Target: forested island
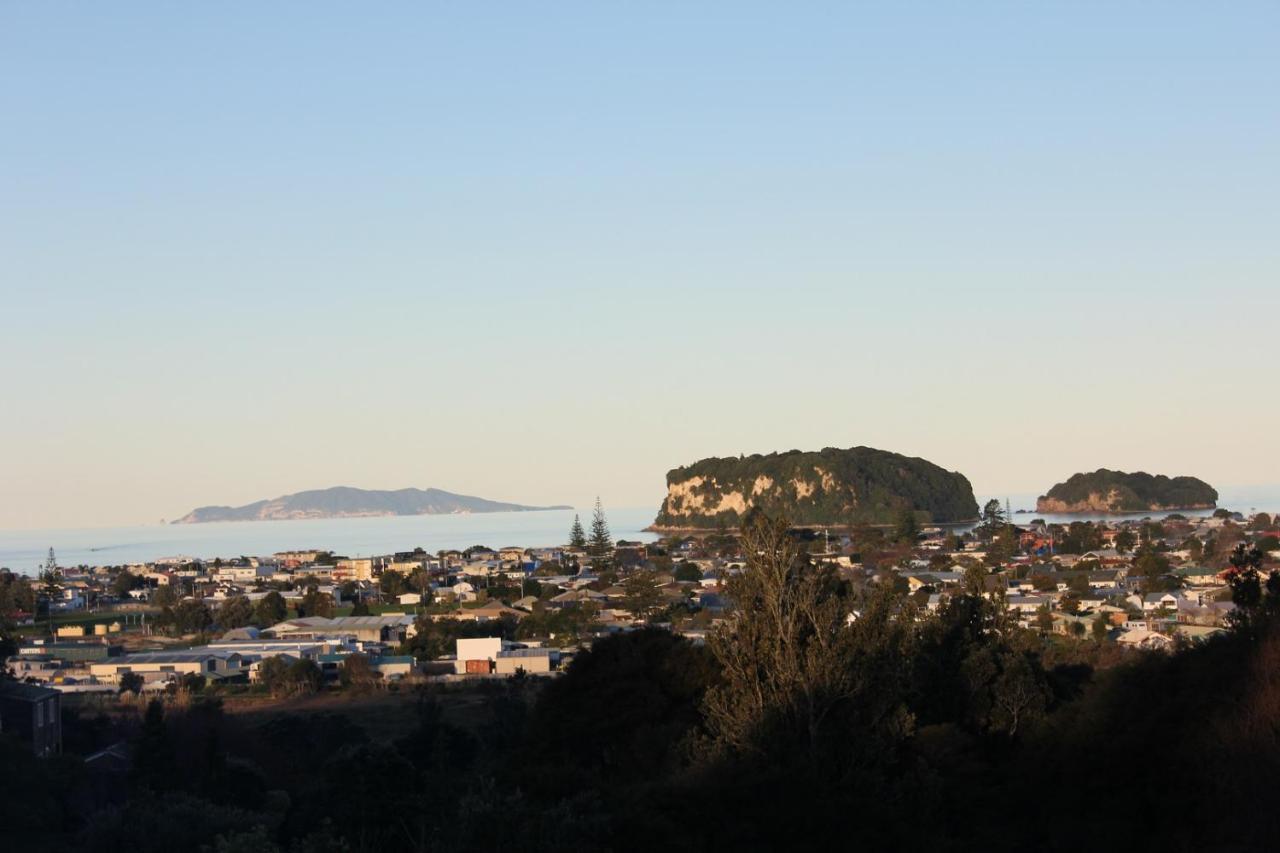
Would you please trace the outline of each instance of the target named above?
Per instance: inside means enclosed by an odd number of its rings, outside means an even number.
[[[737,526],[752,508],[786,517],[797,525],[839,525],[893,522],[906,509],[927,522],[956,522],[977,518],[978,509],[970,481],[960,473],[948,471],[927,460],[862,446],[846,449],[828,448],[815,452],[798,451],[725,458],[708,458],[667,472],[668,493],[653,525],[659,531]]]
[[[1037,512],[1052,513],[1093,512],[1116,513],[1194,509],[1209,509],[1216,506],[1218,491],[1202,480],[1189,476],[1170,477],[1142,472],[1129,473],[1105,469],[1089,473],[1077,473],[1064,482],[1057,484],[1037,500]]]
[[[177,524],[232,521],[279,520],[501,512],[535,511],[573,508],[568,506],[539,507],[494,501],[432,488],[425,489],[371,490],[340,486],[326,489],[305,491],[238,507],[222,506],[199,507],[173,523]]]

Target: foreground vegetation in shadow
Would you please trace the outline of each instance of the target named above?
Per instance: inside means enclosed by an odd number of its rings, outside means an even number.
[[[7,849],[155,851],[652,851],[821,849],[1072,850],[1091,843],[1126,849],[1271,850],[1280,834],[1272,791],[1280,760],[1280,584],[1246,576],[1234,583],[1242,606],[1235,631],[1198,646],[1115,657],[1100,643],[1042,637],[1009,621],[999,598],[984,594],[980,572],[936,614],[923,614],[889,588],[852,588],[832,570],[811,565],[780,522],[757,516],[742,530],[749,568],[729,583],[736,611],[702,646],[653,628],[600,639],[552,683],[515,679],[478,688],[484,713],[448,711],[452,696],[427,690],[404,700],[405,724],[375,737],[339,705],[311,713],[229,714],[216,699],[198,698],[183,707],[153,702],[131,726],[91,716],[67,720],[68,751],[86,755],[120,735],[128,742],[127,767],[66,756],[41,762],[5,742],[0,790]]]

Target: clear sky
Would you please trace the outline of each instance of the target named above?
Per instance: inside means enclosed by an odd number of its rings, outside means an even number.
[[[980,493],[1038,493],[1074,471],[1102,466],[1199,475],[1218,485],[1280,482],[1277,340],[1280,306],[1280,3],[855,3],[77,3],[0,1],[0,528],[150,523],[210,502],[236,504],[308,488],[430,486],[514,501],[658,507],[667,469],[705,456],[864,444],[921,456],[968,475]]]

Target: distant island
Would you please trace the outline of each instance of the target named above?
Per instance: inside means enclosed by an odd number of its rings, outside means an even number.
[[[1070,513],[1081,512],[1118,513],[1215,508],[1218,497],[1217,490],[1196,477],[1153,475],[1143,472],[1129,473],[1104,469],[1090,473],[1077,473],[1064,482],[1057,484],[1037,500],[1036,511],[1043,513]]]
[[[786,516],[797,525],[847,525],[857,523],[891,523],[907,508],[925,522],[954,522],[970,520],[979,514],[971,483],[961,474],[946,470],[926,460],[866,447],[845,449],[828,448],[815,452],[792,451],[765,455],[705,459],[670,471],[667,475],[668,493],[651,529],[661,531],[737,526],[751,508]]]
[[[268,500],[261,500],[241,507],[215,506],[200,507],[170,523],[181,524],[234,521],[282,520],[506,512],[517,512],[573,509],[564,505],[539,507],[494,501],[435,489],[368,490],[341,486],[326,489],[305,491]]]

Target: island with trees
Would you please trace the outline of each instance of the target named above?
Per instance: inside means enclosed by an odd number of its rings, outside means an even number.
[[[1105,469],[1089,473],[1077,473],[1064,482],[1054,485],[1048,493],[1038,498],[1036,511],[1044,513],[1069,513],[1086,512],[1119,513],[1215,508],[1218,497],[1217,491],[1207,483],[1195,477],[1154,475],[1143,472],[1129,473]]]
[[[656,530],[694,530],[738,525],[753,509],[786,516],[798,525],[891,524],[910,511],[921,521],[937,523],[968,521],[979,515],[970,480],[958,472],[948,471],[930,461],[867,447],[828,448],[815,452],[798,451],[724,458],[709,458],[667,472],[668,493],[652,528]]]

